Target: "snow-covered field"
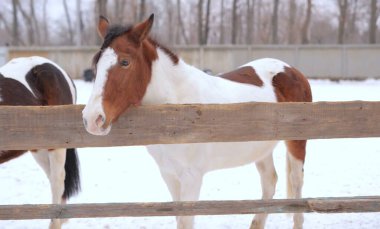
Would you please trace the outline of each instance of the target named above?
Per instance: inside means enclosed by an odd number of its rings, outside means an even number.
[[[144,147],[117,147],[113,148],[84,148],[78,150],[81,164],[82,192],[76,197],[70,200],[70,203],[136,202],[146,202],[171,201],[168,191],[159,174],[158,168],[147,153]],[[313,140],[309,141],[305,170],[305,180],[303,192],[303,197],[323,197],[380,195],[380,167],[380,144],[379,139],[351,139]],[[16,160],[0,165],[0,204],[27,204],[50,203],[50,192],[49,183],[43,172],[30,155],[26,154]],[[243,167],[213,172],[205,176],[204,183],[201,193],[201,200],[222,200],[259,199],[261,195],[259,177],[254,165],[248,165]],[[338,101],[357,100],[380,101],[380,81],[370,80],[362,82],[346,82],[311,81],[315,101]],[[380,213],[365,213],[361,214],[305,214],[304,228],[342,228],[346,229],[369,228],[380,228]],[[71,219],[63,228],[175,228],[175,217],[143,217],[141,218],[109,218],[87,219]],[[251,215],[233,215],[231,216],[204,216],[196,217],[196,228],[208,229],[213,228],[248,228],[252,217]],[[285,198],[285,146],[281,143],[274,152],[274,157],[279,179],[275,198]],[[11,228],[47,228],[49,220],[32,220],[30,221],[0,221],[0,229]],[[268,219],[267,228],[292,228],[292,219],[283,214],[273,214]],[[79,96],[78,103],[85,103],[92,88],[91,84],[80,81],[76,81]]]

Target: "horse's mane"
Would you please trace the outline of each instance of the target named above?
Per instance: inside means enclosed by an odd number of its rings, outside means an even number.
[[[129,32],[133,27],[133,25],[121,26],[123,25],[112,25],[108,30],[108,31],[104,39],[103,43],[101,47],[101,50],[103,50],[109,46],[115,38],[119,37],[120,36],[125,33]]]
[[[97,62],[98,62],[101,55],[101,54],[105,48],[109,47],[113,40],[118,37],[125,33],[129,32],[133,27],[133,25],[121,26],[123,25],[112,25],[108,30],[100,49],[95,55],[92,62],[93,66],[95,66]],[[159,48],[167,54],[174,64],[177,64],[179,60],[178,56],[168,48],[165,46],[161,44],[151,37],[148,37],[148,41],[154,46],[157,48]]]
[[[150,43],[156,47],[161,49],[163,52],[167,54],[174,64],[177,64],[179,60],[178,56],[168,48],[165,46],[161,44],[154,39],[150,37],[148,39]]]

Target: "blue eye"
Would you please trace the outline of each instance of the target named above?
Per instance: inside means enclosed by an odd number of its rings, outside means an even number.
[[[123,67],[127,67],[129,65],[129,61],[124,59],[125,60],[121,60],[120,63],[120,65]]]

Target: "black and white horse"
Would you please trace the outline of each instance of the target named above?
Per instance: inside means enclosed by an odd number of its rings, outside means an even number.
[[[13,59],[0,68],[0,105],[21,106],[42,106],[57,105],[74,104],[76,100],[76,89],[73,82],[66,72],[55,63],[45,58],[35,56],[33,57],[19,58]],[[79,164],[76,149],[36,149],[14,150],[2,150],[0,145],[0,164],[16,158],[29,151],[30,151],[37,162],[42,168],[48,177],[51,186],[52,200],[52,204],[64,204],[68,198],[77,193],[80,189]],[[50,228],[61,228],[61,220],[57,219],[53,219],[50,224]]]

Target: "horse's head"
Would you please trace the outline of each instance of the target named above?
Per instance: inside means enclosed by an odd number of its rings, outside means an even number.
[[[145,92],[151,77],[152,67],[152,63],[157,57],[157,52],[154,46],[149,41],[148,36],[155,16],[151,15],[147,20],[133,26],[110,26],[107,18],[101,17],[98,26],[98,32],[104,41],[100,50],[94,57],[93,62],[96,75],[93,91],[89,100],[83,111],[83,120],[87,131],[92,134],[99,135],[107,135],[111,128],[112,123],[130,106],[140,104]]]

